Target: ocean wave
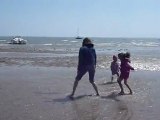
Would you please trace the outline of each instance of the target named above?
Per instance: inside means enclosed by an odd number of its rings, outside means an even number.
[[[6,40],[0,40],[0,42],[4,42],[8,40]]]
[[[79,41],[69,41],[73,43],[74,43]]]
[[[54,45],[51,43],[47,43],[49,44],[42,44],[48,46]]]
[[[132,63],[132,67],[133,66],[135,70],[139,70],[152,71],[160,71],[160,64],[154,65],[156,64],[148,63],[144,63],[146,64],[140,63]],[[109,64],[105,64],[101,63],[103,64],[98,64],[98,67],[102,69],[110,69],[110,65]]]
[[[60,41],[66,42],[69,40],[62,40]]]
[[[133,41],[131,42],[113,42],[115,43],[110,42],[106,43],[107,42],[101,43],[96,43],[95,45],[99,47],[117,47],[128,46],[143,47],[156,47],[160,46],[160,43],[156,42],[146,42],[142,41],[138,42]]]
[[[150,58],[142,57],[143,56],[139,57],[138,56],[136,57],[135,55],[133,59],[132,57],[131,64],[136,70],[154,71],[160,71],[160,59],[158,58],[154,58],[148,57]],[[108,56],[104,57],[105,56],[99,56],[98,59],[97,67],[101,68],[102,69],[110,69],[110,65],[112,60],[112,56]],[[119,59],[118,62],[120,62]]]
[[[116,43],[96,43],[96,46],[100,47],[109,46],[115,46]]]
[[[138,42],[140,43],[135,42],[131,42],[132,45],[142,47],[140,46],[145,47],[156,47],[160,45],[159,43],[155,42]]]
[[[133,63],[134,68],[137,70],[141,70],[154,71],[160,71],[160,64],[146,63]]]

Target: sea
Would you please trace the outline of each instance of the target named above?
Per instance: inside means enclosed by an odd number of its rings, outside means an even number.
[[[158,38],[125,38],[94,37],[90,37],[94,44],[95,50],[96,48],[97,58],[97,66],[102,69],[110,69],[110,64],[112,60],[112,56],[122,52],[130,52],[131,54],[131,63],[133,67],[137,70],[158,71],[160,71],[160,39]],[[67,63],[69,62],[64,60],[65,57],[72,59],[66,59],[68,60],[75,61],[78,55],[79,49],[81,47],[83,39],[75,39],[75,37],[23,37],[22,38],[28,41],[27,44],[23,45],[18,45],[8,44],[13,37],[11,36],[0,37],[0,56],[4,58],[9,57],[14,57],[18,55],[14,53],[20,52],[24,52],[17,57],[22,57],[28,55],[29,53],[31,57],[39,58],[40,57],[44,57],[42,58],[49,57],[59,57],[63,59],[62,61]],[[72,64],[71,67],[75,67],[77,63],[78,62],[73,62],[73,66]],[[59,60],[58,58],[59,62],[61,62],[60,58]]]

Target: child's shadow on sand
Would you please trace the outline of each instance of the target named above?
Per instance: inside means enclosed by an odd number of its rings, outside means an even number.
[[[118,94],[114,92],[112,92],[112,93],[106,96],[101,96],[102,99],[111,99],[118,102],[121,101],[117,98],[120,96],[129,95],[132,95],[128,93],[120,94],[118,92]]]
[[[112,93],[106,96],[101,96],[102,99],[111,99],[118,102],[121,101],[116,97],[120,96],[120,95],[114,92],[112,92]]]
[[[53,101],[52,102],[62,102],[62,103],[69,102],[69,101],[75,101],[75,100],[78,100],[90,95],[80,95],[81,96],[73,97],[72,99],[71,97],[67,96],[63,98],[57,98],[57,99],[53,99]],[[48,101],[49,102],[49,101]],[[50,101],[51,102],[51,101]]]
[[[106,82],[99,84],[100,85],[109,85],[117,83],[118,82]]]
[[[81,96],[71,97],[67,96],[63,98],[52,99],[52,101],[44,101],[47,102],[59,102],[63,103],[71,101],[74,101],[85,98],[86,97],[90,97],[93,95],[79,95]],[[115,101],[121,101],[116,97],[120,96],[122,96],[114,92],[112,92],[112,93],[106,96],[99,96],[99,98],[106,99],[111,99]]]
[[[62,103],[69,102],[69,101],[75,101],[86,97],[91,97],[92,95],[80,95],[81,96],[73,97],[72,99],[71,97],[67,96],[63,98],[57,98],[57,99],[53,99],[53,101],[50,101],[50,102],[62,102]],[[102,99],[111,99],[115,101],[121,101],[117,97],[120,96],[120,95],[114,92],[112,92],[112,93],[106,96],[99,96],[100,98],[102,98]],[[48,102],[49,102],[49,101]]]
[[[58,92],[45,92],[38,91],[34,92],[35,94],[40,95],[47,95],[58,94]]]

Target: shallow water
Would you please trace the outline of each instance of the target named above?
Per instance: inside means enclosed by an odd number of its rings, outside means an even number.
[[[10,37],[0,37],[1,40],[0,45],[0,51],[1,61],[4,61],[4,59],[13,57],[14,60],[15,56],[17,61],[16,63],[18,64],[18,60],[22,61],[22,60],[26,61],[22,58],[28,58],[26,63],[32,63],[33,59],[38,60],[36,59],[41,60],[43,67],[43,63],[54,66],[58,66],[57,65],[59,61],[61,63],[58,65],[65,66],[66,68],[66,64],[69,64],[68,67],[73,67],[77,66],[77,59],[79,48],[81,47],[82,39],[78,40],[74,38],[56,37],[23,37],[28,40],[28,44],[26,45],[16,45],[4,44],[4,40],[8,41],[12,38]],[[109,69],[113,54],[114,55],[116,55],[121,52],[125,52],[127,51],[131,53],[131,62],[135,69],[139,70],[160,71],[160,40],[155,38],[92,38],[97,53],[97,57],[98,61],[97,66],[100,68]],[[30,61],[30,58],[32,58],[32,61]],[[51,62],[52,60],[57,62]],[[46,57],[48,59],[43,59]]]

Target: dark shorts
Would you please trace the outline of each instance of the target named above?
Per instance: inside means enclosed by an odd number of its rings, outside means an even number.
[[[77,81],[81,80],[81,79],[88,71],[89,75],[89,80],[90,82],[94,82],[95,68],[95,66],[93,65],[87,65],[82,67],[78,70],[76,78],[76,80],[79,80]]]

